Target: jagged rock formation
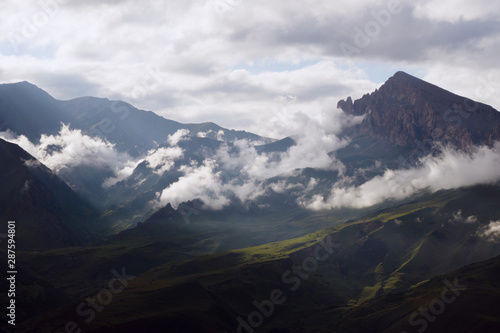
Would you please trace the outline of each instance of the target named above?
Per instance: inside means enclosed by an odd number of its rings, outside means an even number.
[[[464,149],[471,145],[493,145],[495,141],[500,140],[500,112],[489,106],[457,95],[424,81],[403,72],[398,72],[377,90],[353,102],[351,98],[339,101],[337,107],[352,115],[366,115],[358,130],[360,134],[366,134],[400,146],[413,145],[424,142],[428,142],[448,144],[458,148]]]

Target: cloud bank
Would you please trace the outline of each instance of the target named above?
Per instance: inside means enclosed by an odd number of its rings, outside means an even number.
[[[416,168],[397,170],[386,170],[383,175],[375,177],[359,186],[334,186],[328,196],[316,195],[310,199],[303,198],[299,201],[302,206],[315,210],[330,209],[344,207],[363,208],[379,204],[387,200],[398,200],[406,198],[421,190],[428,188],[433,191],[470,186],[478,184],[490,184],[500,181],[500,143],[496,143],[493,148],[483,147],[478,147],[471,153],[460,152],[446,147],[440,156],[435,157],[429,156],[421,159],[422,166]],[[339,184],[345,182],[341,180]]]
[[[82,134],[81,130],[72,130],[69,126],[63,124],[58,135],[47,135],[43,134],[38,145],[31,143],[24,135],[18,136],[14,133],[10,132],[1,132],[0,137],[10,142],[17,144],[45,165],[56,173],[65,168],[70,168],[81,165],[103,168],[115,169],[116,167],[125,168],[132,159],[127,153],[118,152],[110,142],[96,137],[91,137]]]
[[[259,152],[256,146],[244,139],[224,143],[213,153],[203,149],[204,157],[198,161],[186,157],[184,150],[178,146],[179,141],[190,140],[189,131],[182,129],[167,138],[168,145],[149,151],[144,157],[136,158],[116,150],[113,144],[100,138],[83,135],[80,130],[73,130],[67,125],[63,125],[58,135],[42,135],[39,144],[35,145],[24,136],[18,136],[10,132],[0,132],[0,137],[19,145],[56,173],[79,166],[88,166],[111,171],[113,176],[104,180],[102,186],[108,188],[129,177],[140,163],[146,162],[146,166],[159,176],[172,171],[183,174],[178,179],[156,194],[156,198],[151,204],[157,209],[169,203],[176,207],[183,202],[200,198],[208,209],[222,209],[234,201],[246,204],[271,193],[285,193],[296,199],[298,205],[313,210],[322,210],[342,208],[364,208],[380,204],[388,200],[399,200],[407,198],[424,189],[435,191],[470,186],[478,184],[490,184],[500,181],[500,141],[492,147],[476,147],[470,152],[457,151],[446,146],[438,156],[426,156],[420,160],[420,166],[408,169],[388,170],[359,185],[351,185],[354,180],[344,174],[345,166],[335,158],[335,151],[347,145],[348,141],[339,139],[337,135],[344,128],[360,121],[360,118],[341,116],[334,112],[323,112],[321,118],[314,119],[302,113],[297,114],[288,122],[292,127],[301,125],[302,133],[294,137],[295,144],[284,151]],[[335,172],[332,179],[305,177],[302,170],[306,168]],[[335,181],[330,190],[325,194],[325,182]],[[356,170],[354,174],[361,173],[365,170]]]
[[[119,152],[112,143],[104,139],[84,135],[81,130],[73,130],[63,123],[58,135],[42,135],[39,144],[35,145],[24,135],[18,135],[10,131],[0,133],[0,138],[18,145],[58,175],[63,170],[71,169],[78,166],[87,166],[112,171],[115,175],[104,180],[102,187],[108,188],[125,179],[131,175],[138,164],[147,161],[147,166],[152,169],[154,173],[161,175],[172,168],[176,160],[183,158],[183,150],[177,146],[178,142],[185,139],[189,131],[182,129],[169,136],[168,140],[172,146],[167,148],[163,147],[149,151],[146,157],[133,159],[127,152]]]
[[[294,138],[295,144],[286,150],[266,153],[259,152],[253,144],[246,140],[237,140],[233,142],[225,143],[212,155],[206,157],[202,163],[192,162],[179,168],[184,175],[180,179],[157,194],[157,199],[153,204],[157,207],[165,206],[168,202],[176,207],[183,202],[197,198],[202,200],[206,207],[213,209],[221,209],[235,199],[241,202],[246,203],[266,194],[269,189],[277,193],[292,189],[303,192],[310,192],[318,182],[311,178],[306,185],[284,181],[268,181],[277,176],[292,176],[304,168],[312,168],[324,170],[335,170],[342,173],[345,168],[341,162],[336,159],[332,153],[348,144],[348,140],[341,140],[337,136],[344,128],[360,122],[363,117],[351,117],[337,111],[325,110],[319,114],[318,118],[313,118],[303,113],[298,113],[288,119],[284,124],[293,128],[299,133]]]
[[[498,241],[500,238],[500,221],[490,221],[489,225],[483,227],[481,231],[478,232],[480,236],[485,238],[490,241]]]
[[[397,70],[404,70],[450,90],[498,107],[500,103],[500,66],[498,55],[500,51],[500,5],[493,1],[444,0],[439,2],[426,0],[363,1],[334,1],[306,0],[294,3],[282,0],[268,1],[215,0],[193,1],[98,1],[29,0],[24,2],[8,1],[3,3],[0,18],[0,70],[4,82],[30,81],[47,90],[57,98],[66,99],[88,95],[124,100],[143,109],[155,110],[167,118],[185,122],[213,121],[225,127],[243,129],[266,136],[281,137],[294,134],[285,126],[277,128],[281,118],[297,112],[306,112],[311,116],[351,94],[356,99],[368,91],[372,91]],[[361,34],[365,34],[365,45],[357,45],[359,52],[346,56],[339,45],[343,43],[354,44]],[[391,6],[397,8],[386,21],[379,19]]]

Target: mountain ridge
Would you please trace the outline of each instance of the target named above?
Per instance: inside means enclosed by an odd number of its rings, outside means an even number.
[[[270,332],[331,332],[338,328],[360,332],[367,329],[357,324],[379,322],[395,306],[390,301],[396,292],[402,300],[408,297],[405,309],[387,317],[406,324],[411,312],[429,303],[428,291],[441,283],[437,277],[469,264],[497,256],[500,252],[500,244],[492,239],[498,239],[500,183],[439,190],[421,189],[405,197],[391,196],[360,209],[345,206],[313,210],[300,205],[298,198],[335,195],[334,190],[339,188],[349,194],[378,176],[381,180],[369,194],[378,195],[383,183],[391,183],[397,190],[398,180],[382,177],[399,168],[398,159],[408,156],[417,142],[428,139],[426,129],[441,128],[446,135],[431,136],[429,140],[461,147],[477,143],[486,144],[495,138],[495,121],[488,121],[493,109],[478,103],[474,114],[462,98],[399,71],[379,89],[355,102],[339,103],[352,115],[364,115],[363,122],[351,128],[353,136],[347,146],[332,153],[346,166],[343,171],[314,168],[295,169],[292,175],[282,174],[266,178],[260,184],[261,196],[240,199],[235,192],[211,191],[214,197],[227,197],[229,204],[219,210],[203,206],[203,193],[190,191],[174,209],[171,203],[180,193],[176,192],[151,209],[151,202],[187,174],[182,169],[188,165],[194,170],[207,159],[219,154],[219,147],[226,149],[225,161],[234,161],[241,152],[235,143],[218,141],[218,132],[210,138],[198,134],[219,130],[214,123],[194,124],[192,135],[174,144],[149,139],[159,152],[175,147],[185,150],[183,159],[173,160],[169,170],[155,173],[165,165],[142,160],[130,176],[102,191],[102,197],[90,191],[104,206],[92,230],[100,234],[89,242],[72,241],[70,227],[79,227],[85,220],[64,220],[68,210],[85,211],[85,206],[59,200],[64,195],[71,196],[70,188],[58,180],[53,183],[66,189],[53,195],[42,186],[29,186],[31,190],[38,190],[35,203],[27,205],[10,195],[16,192],[20,198],[26,184],[25,174],[33,174],[22,160],[31,159],[16,146],[0,142],[0,180],[9,186],[1,204],[12,202],[20,222],[25,220],[24,210],[34,214],[24,228],[36,228],[39,221],[46,222],[36,237],[43,238],[43,232],[55,230],[57,246],[23,249],[19,254],[20,265],[50,285],[42,285],[31,279],[20,284],[30,298],[41,301],[40,295],[58,295],[67,300],[22,318],[18,329],[23,332],[60,331],[69,320],[90,332],[164,331],[165,327],[180,332],[219,332],[240,331],[241,319],[250,321],[277,289],[281,290],[288,301],[276,305],[255,331]],[[147,127],[157,119],[152,112],[143,113],[124,102],[88,97],[54,104],[62,112],[74,112],[83,132],[103,137],[126,147],[141,140],[126,141],[139,117],[151,117],[142,124]],[[196,188],[213,174],[222,176],[205,184],[223,187],[240,181],[238,164],[234,169],[210,168],[182,188]],[[254,141],[252,148],[263,157],[280,159],[280,154],[297,144],[292,136],[263,146]],[[119,294],[105,294],[110,282],[120,270],[135,278]],[[75,309],[90,305],[89,297],[96,299],[107,307],[88,323]],[[95,170],[76,167],[73,171],[83,177],[81,181],[100,189],[102,181],[95,178]],[[481,291],[496,285],[487,280],[488,270],[479,270],[472,278],[483,279]],[[38,212],[45,208],[48,200],[48,208],[67,208],[50,215]],[[250,165],[259,155],[241,160]],[[3,146],[20,153],[10,154],[1,150]],[[55,175],[41,166],[50,181]],[[176,122],[171,121],[170,133],[176,130]],[[136,148],[137,152],[147,149],[146,145]],[[413,290],[426,295],[414,297]],[[487,299],[479,295],[475,302]],[[448,322],[454,318],[443,316]],[[19,310],[27,309],[20,303]]]
[[[1,207],[0,216],[4,221],[17,220],[17,237],[18,249],[42,249],[81,245],[90,239],[91,232],[89,227],[98,214],[92,207],[75,193],[50,170],[18,146],[0,139],[0,182],[3,186],[0,190],[0,199]],[[6,225],[2,224],[2,232],[6,232]]]
[[[353,102],[349,96],[346,100],[340,100],[336,106],[348,114],[358,116],[365,116],[362,122],[357,128],[357,133],[369,135],[401,146],[414,145],[424,142],[445,144],[461,149],[466,149],[473,145],[485,145],[492,146],[494,142],[500,140],[500,113],[491,106],[457,95],[435,85],[402,72],[397,72],[378,89]]]
[[[70,124],[72,129],[79,129],[85,134],[106,139],[115,145],[121,151],[126,151],[133,156],[138,156],[150,150],[167,141],[168,136],[173,134],[180,129],[188,129],[191,136],[201,136],[216,140],[223,140],[246,139],[257,142],[268,143],[276,140],[244,131],[228,129],[211,122],[207,122],[196,124],[185,124],[165,118],[152,111],[141,110],[126,102],[104,98],[88,96],[61,101],[54,98],[42,89],[26,81],[16,83],[0,84],[0,131],[10,130],[19,135],[26,135],[31,142],[37,143],[42,134],[51,135],[57,134],[61,127],[61,123]]]

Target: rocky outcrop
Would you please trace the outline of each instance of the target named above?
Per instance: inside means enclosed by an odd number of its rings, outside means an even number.
[[[359,134],[366,134],[402,146],[419,144],[426,142],[449,144],[462,149],[472,145],[493,145],[495,141],[500,140],[500,112],[489,106],[455,94],[403,72],[398,72],[377,90],[353,102],[351,98],[339,101],[337,107],[341,109],[348,114],[366,116],[358,128]]]

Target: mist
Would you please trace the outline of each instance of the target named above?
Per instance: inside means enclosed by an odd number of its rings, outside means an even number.
[[[481,184],[491,184],[500,181],[500,143],[498,142],[491,148],[485,146],[477,147],[470,153],[455,150],[448,147],[443,149],[442,154],[436,157],[426,156],[420,160],[421,166],[409,169],[391,170],[386,170],[383,175],[375,177],[359,186],[344,186],[345,179],[341,179],[332,188],[328,196],[316,195],[309,199],[302,198],[299,202],[304,207],[315,210],[330,209],[343,207],[358,208],[364,208],[379,204],[387,200],[400,200],[408,197],[421,190],[428,188],[434,191],[463,187]]]

